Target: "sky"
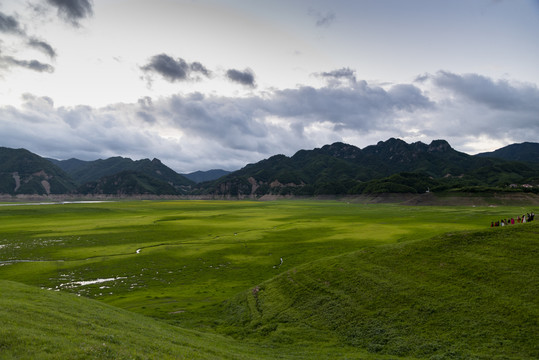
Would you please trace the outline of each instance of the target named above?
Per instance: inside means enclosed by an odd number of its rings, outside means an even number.
[[[216,169],[234,170],[277,154],[292,155],[300,149],[311,149],[339,141],[363,148],[394,137],[410,143],[445,139],[457,150],[470,154],[494,150],[513,143],[539,141],[539,0],[179,0],[0,0],[0,147],[25,148],[46,158],[93,160],[116,156],[158,159],[179,173]]]

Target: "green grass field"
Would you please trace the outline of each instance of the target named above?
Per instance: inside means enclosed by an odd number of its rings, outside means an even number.
[[[4,328],[0,342],[0,358],[24,358],[33,338],[47,344],[41,358],[65,358],[70,350],[80,358],[349,358],[515,359],[538,358],[538,275],[537,244],[539,228],[533,223],[490,229],[490,222],[532,211],[525,207],[409,207],[397,205],[369,205],[332,201],[125,201],[106,203],[0,207],[0,281],[2,308],[21,309],[22,317],[30,319],[19,327],[11,312],[3,311],[1,320],[12,325]],[[94,339],[85,347],[68,347],[78,338]],[[57,327],[64,328],[66,336],[52,336]],[[51,324],[40,330],[40,320],[49,317]],[[27,297],[40,299],[35,303],[24,303]],[[152,345],[152,332],[160,345]],[[77,332],[77,321],[86,324]],[[42,314],[33,320],[31,313]]]

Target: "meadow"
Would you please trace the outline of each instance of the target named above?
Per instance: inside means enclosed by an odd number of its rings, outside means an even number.
[[[71,293],[84,300],[97,300],[102,313],[121,311],[120,317],[135,316],[160,328],[158,337],[195,336],[199,348],[216,346],[223,352],[192,352],[193,348],[161,345],[170,358],[311,358],[314,352],[320,357],[373,358],[489,358],[493,353],[505,358],[532,358],[539,352],[529,337],[537,334],[537,262],[535,258],[538,227],[533,223],[504,228],[489,229],[491,221],[519,215],[533,210],[523,206],[463,207],[404,206],[393,204],[372,205],[340,201],[128,201],[82,204],[0,206],[0,280],[5,280],[2,291],[18,282],[47,294],[64,296],[58,301],[73,302],[75,297],[63,293]],[[152,358],[152,354],[143,351],[119,353],[124,341],[119,328],[114,347],[96,358]],[[464,338],[458,332],[470,328],[468,320],[477,322],[472,334]],[[489,321],[481,321],[488,306],[498,313]],[[470,291],[476,284],[483,290],[474,301],[469,299]],[[518,335],[499,333],[510,325],[519,327]],[[78,307],[91,308],[98,305],[93,301]],[[444,325],[454,320],[458,322],[444,331]],[[492,300],[497,291],[503,303]],[[505,246],[509,238],[514,249]],[[503,317],[511,309],[511,317]]]

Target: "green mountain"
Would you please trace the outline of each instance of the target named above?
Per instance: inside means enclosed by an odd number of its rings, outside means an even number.
[[[154,177],[150,176],[143,172],[127,170],[125,170],[115,174],[102,177],[96,181],[90,181],[79,187],[76,191],[81,194],[126,196],[131,195],[178,195],[182,194],[181,189],[176,187],[169,183]]]
[[[61,169],[43,158],[24,149],[15,149],[0,147],[0,193],[13,195],[20,194],[36,194],[40,195],[57,194],[63,194],[73,192],[76,186],[72,179]]]
[[[120,157],[113,157],[103,160],[101,159],[93,161],[84,161],[76,159],[71,159],[62,161],[52,160],[74,179],[77,183],[82,184],[89,182],[96,181],[103,177],[117,174],[123,171],[133,171],[146,174],[151,177],[168,183],[178,190],[185,189],[194,184],[194,182],[179,174],[165,165],[158,159],[149,160],[145,159],[134,161],[132,159]]]
[[[492,152],[487,152],[478,154],[475,156],[484,157],[488,157],[504,159],[504,160],[517,161],[530,162],[539,163],[539,143],[526,142],[518,144],[512,144],[502,148],[496,150]]]
[[[74,158],[73,158],[66,160],[59,160],[50,158],[46,158],[46,159],[62,169],[65,173],[71,174],[86,166],[88,162]]]
[[[428,145],[420,142],[409,144],[401,140],[393,138],[362,149],[343,143],[336,143],[312,150],[300,150],[291,157],[277,155],[250,165],[210,183],[205,183],[197,189],[198,193],[235,196],[259,196],[268,194],[295,195],[351,194],[379,192],[424,192],[432,188],[443,190],[459,188],[488,187],[504,187],[510,184],[533,180],[539,176],[539,167],[535,165],[470,155],[454,150],[445,140],[435,140]]]

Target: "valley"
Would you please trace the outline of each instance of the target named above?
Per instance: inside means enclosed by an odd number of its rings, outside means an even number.
[[[54,301],[70,301],[67,292],[91,306],[107,305],[138,318],[180,331],[195,331],[205,339],[218,338],[224,355],[227,342],[238,342],[238,353],[232,357],[257,348],[278,350],[282,358],[309,358],[311,350],[328,359],[339,352],[343,358],[379,358],[387,356],[422,359],[437,356],[448,358],[475,356],[479,359],[502,353],[509,358],[534,358],[530,337],[536,325],[525,320],[537,312],[537,261],[532,255],[537,249],[537,225],[533,223],[498,229],[489,228],[491,221],[530,211],[529,205],[509,206],[412,206],[311,199],[307,200],[255,201],[127,201],[31,206],[0,207],[0,277],[2,284],[23,283],[44,294],[66,294]],[[479,332],[506,339],[495,346],[485,348],[474,333]],[[481,311],[495,312],[492,321],[482,323]],[[478,321],[479,329],[468,329],[467,321]],[[123,340],[110,344],[121,354]],[[514,326],[521,328],[519,337],[513,334]],[[465,339],[455,335],[461,331],[468,333]],[[259,358],[275,358],[262,351]],[[503,310],[513,303],[511,315]],[[17,345],[3,346],[17,352]],[[207,354],[199,358],[213,358]]]

